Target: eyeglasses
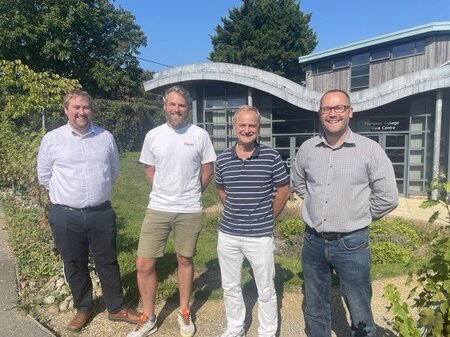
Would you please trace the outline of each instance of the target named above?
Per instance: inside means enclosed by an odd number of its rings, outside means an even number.
[[[342,113],[351,107],[348,105],[337,105],[335,106],[324,106],[320,107],[319,111],[323,114],[328,114],[333,110],[337,113]]]

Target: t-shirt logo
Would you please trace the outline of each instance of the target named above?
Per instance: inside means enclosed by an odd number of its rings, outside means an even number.
[[[193,143],[186,141],[184,143],[185,146],[194,146],[194,143]]]

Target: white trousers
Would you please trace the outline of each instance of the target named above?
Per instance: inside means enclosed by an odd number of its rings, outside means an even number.
[[[257,238],[227,235],[219,231],[217,250],[221,273],[221,277],[227,321],[227,330],[234,331],[239,331],[244,328],[244,322],[246,311],[242,293],[241,282],[241,274],[244,258],[247,259],[251,266],[257,288],[258,296],[258,318],[259,322],[258,333],[259,337],[274,337],[276,333],[278,322],[277,299],[274,282],[275,273],[273,237],[267,237]]]

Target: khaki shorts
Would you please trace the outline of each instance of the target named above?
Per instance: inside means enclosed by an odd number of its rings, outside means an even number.
[[[190,257],[194,256],[198,237],[201,230],[201,220],[202,212],[194,213],[177,213],[160,211],[147,208],[141,230],[137,253],[138,257],[155,258],[164,256],[164,251],[170,232],[173,231],[175,246],[175,251],[179,254],[185,257]]]

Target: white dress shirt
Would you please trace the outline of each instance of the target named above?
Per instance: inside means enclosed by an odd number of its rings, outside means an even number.
[[[72,129],[69,123],[49,132],[43,137],[39,150],[37,164],[37,171],[40,184],[49,190],[50,201],[54,204],[60,204],[75,208],[82,208],[96,206],[110,199],[112,186],[119,173],[119,156],[117,146],[111,133],[104,129],[94,125],[90,126],[86,134],[82,135]]]

